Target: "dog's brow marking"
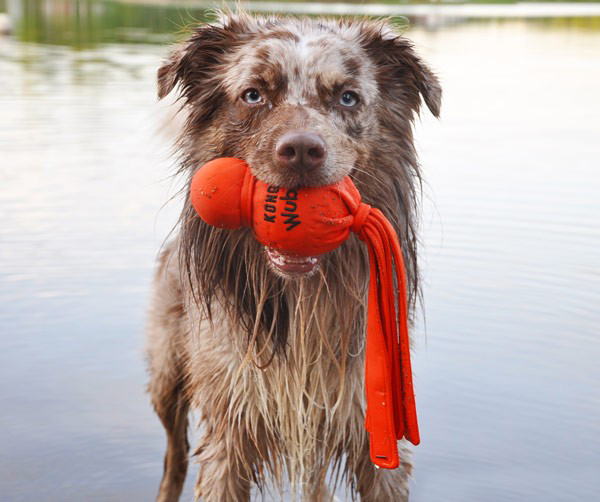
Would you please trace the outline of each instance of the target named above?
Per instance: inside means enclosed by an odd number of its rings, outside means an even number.
[[[313,101],[312,97],[318,93],[317,83],[318,77],[328,82],[344,77],[344,71],[345,67],[341,55],[341,51],[336,42],[329,43],[320,36],[303,35],[294,45],[295,65],[293,60],[287,66],[287,72],[290,76],[290,83],[286,102],[293,105],[307,105]]]
[[[308,46],[308,41],[306,37],[302,37],[296,47],[297,47],[298,51],[298,54],[301,59],[305,59],[309,56],[310,50]]]
[[[280,30],[262,33],[256,43],[247,45],[233,58],[224,78],[224,83],[230,95],[235,99],[245,88],[256,85],[256,77],[261,75],[264,80],[262,84],[270,88],[277,87],[279,94],[277,102],[294,106],[319,106],[318,104],[333,98],[333,92],[337,92],[347,83],[359,91],[363,103],[367,105],[376,99],[377,85],[372,76],[372,66],[358,42],[348,37],[348,33],[330,33],[324,34],[322,30],[315,30],[303,25],[292,25],[286,37]],[[269,102],[267,108],[274,109],[274,103]],[[285,82],[286,86],[278,86],[279,81]],[[348,82],[349,77],[354,79],[353,83]]]
[[[314,52],[314,46],[311,46],[309,37],[303,35],[295,45],[296,65],[299,71],[298,78],[292,79],[288,91],[286,102],[293,105],[307,105],[309,101],[309,97],[313,89],[309,88],[311,79],[307,77],[309,73],[308,62]],[[291,67],[289,73],[294,73]]]

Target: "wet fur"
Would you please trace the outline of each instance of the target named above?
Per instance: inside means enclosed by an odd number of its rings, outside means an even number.
[[[176,238],[163,249],[157,269],[148,329],[149,389],[154,406],[167,432],[168,444],[158,501],[177,501],[184,482],[188,458],[187,422],[189,409],[200,410],[202,437],[194,455],[200,467],[195,494],[209,501],[248,501],[252,487],[270,499],[288,482],[308,500],[329,500],[325,474],[333,467],[330,483],[343,482],[364,501],[408,500],[409,452],[401,441],[401,468],[394,470],[376,470],[370,461],[367,435],[364,429],[364,321],[368,271],[364,246],[353,236],[339,249],[322,258],[318,271],[309,278],[291,279],[274,274],[262,248],[247,229],[234,231],[216,229],[201,222],[186,198]],[[186,122],[179,141],[181,174],[189,181],[197,168],[216,157],[233,156],[247,159],[258,178],[284,186],[325,184],[351,174],[365,201],[380,208],[393,223],[401,239],[410,287],[409,302],[412,311],[419,294],[416,209],[420,175],[413,143],[412,122],[423,100],[436,117],[439,113],[441,93],[437,79],[414,52],[409,41],[393,33],[384,21],[258,18],[230,13],[217,23],[198,26],[188,41],[173,51],[158,72],[159,98],[176,89]],[[272,161],[272,146],[282,132],[302,129],[319,132],[328,146],[328,162],[320,172],[307,177],[286,171]],[[336,94],[347,84],[361,89],[362,107],[349,113],[335,109]],[[269,98],[270,107],[248,110],[237,99],[246,87],[259,86]]]

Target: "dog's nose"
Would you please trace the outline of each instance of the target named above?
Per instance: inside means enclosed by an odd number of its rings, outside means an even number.
[[[298,172],[303,172],[312,171],[319,168],[323,165],[326,155],[325,145],[323,139],[317,134],[301,132],[285,133],[277,142],[275,150],[278,160],[288,167]]]

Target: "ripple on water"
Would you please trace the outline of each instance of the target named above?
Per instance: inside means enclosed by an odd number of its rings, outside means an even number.
[[[441,123],[424,116],[416,131],[427,183],[423,222],[426,329],[420,325],[414,357],[415,381],[423,442],[415,451],[416,467],[412,501],[593,501],[600,473],[600,364],[599,178],[596,161],[600,154],[597,132],[600,34],[518,23],[464,25],[432,32],[413,29],[408,33],[441,76],[446,93]],[[160,122],[155,103],[154,75],[164,47],[111,45],[80,51],[10,40],[0,40],[0,143],[3,154],[0,169],[0,295],[1,371],[0,483],[10,500],[30,500],[44,493],[55,500],[78,500],[82,492],[95,500],[146,500],[152,497],[162,469],[163,433],[143,391],[146,379],[142,357],[144,313],[156,251],[176,218],[178,203],[159,210],[176,187],[162,181],[169,171],[168,148],[154,133]]]

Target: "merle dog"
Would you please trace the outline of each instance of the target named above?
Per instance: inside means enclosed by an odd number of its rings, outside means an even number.
[[[401,466],[395,470],[376,470],[369,458],[368,437],[363,425],[365,410],[364,381],[365,311],[368,270],[364,246],[354,237],[327,255],[301,258],[263,248],[246,228],[233,231],[210,227],[199,219],[186,197],[176,237],[161,251],[148,329],[149,389],[154,407],[167,431],[168,443],[158,501],[176,501],[181,493],[188,462],[188,412],[200,411],[202,437],[194,452],[200,467],[195,494],[207,501],[248,501],[252,487],[271,497],[287,483],[306,500],[330,500],[328,484],[347,483],[349,493],[371,501],[407,501],[410,455],[404,443],[400,442]],[[226,156],[246,159],[256,177],[276,186],[319,186],[351,176],[366,202],[381,209],[397,230],[405,257],[411,311],[419,294],[417,262],[416,209],[420,178],[411,125],[423,102],[436,117],[440,112],[441,91],[437,78],[416,54],[410,42],[395,33],[385,21],[264,18],[228,13],[219,22],[197,26],[187,41],[173,51],[158,72],[158,93],[161,98],[174,91],[185,121],[178,142],[181,172],[188,180],[208,160]]]

